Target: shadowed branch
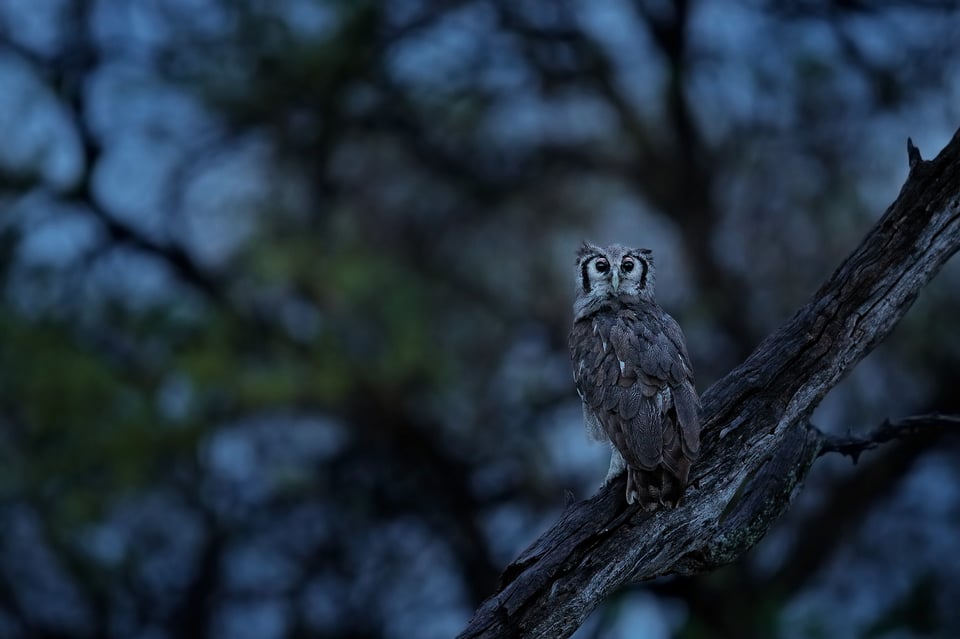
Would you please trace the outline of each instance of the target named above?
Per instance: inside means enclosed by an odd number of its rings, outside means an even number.
[[[960,432],[960,416],[952,415],[929,414],[909,417],[895,422],[886,421],[866,435],[861,437],[849,436],[822,435],[822,443],[819,455],[834,452],[849,456],[856,464],[862,452],[876,448],[881,444],[911,436],[923,431],[936,431],[949,428],[953,428]]]

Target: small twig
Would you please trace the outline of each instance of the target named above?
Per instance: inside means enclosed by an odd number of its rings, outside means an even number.
[[[819,455],[834,452],[849,456],[856,464],[861,453],[874,448],[884,443],[914,435],[921,431],[933,431],[953,427],[960,433],[960,415],[946,415],[933,413],[908,417],[896,422],[885,421],[878,427],[863,437],[827,435],[823,434],[823,443],[820,450]]]

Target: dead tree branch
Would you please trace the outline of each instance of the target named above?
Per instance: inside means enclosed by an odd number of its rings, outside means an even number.
[[[861,437],[828,435],[823,433],[820,451],[820,455],[833,452],[848,456],[856,463],[863,452],[873,449],[881,444],[911,436],[922,431],[934,431],[948,428],[952,428],[960,432],[960,416],[936,414],[928,414],[909,417],[895,422],[886,421],[866,435]]]
[[[910,173],[896,200],[857,247],[796,315],[761,343],[751,356],[703,394],[704,452],[683,505],[675,510],[646,514],[625,508],[622,483],[616,482],[590,499],[569,505],[559,521],[505,569],[497,591],[483,603],[460,637],[568,637],[600,602],[623,584],[669,574],[705,573],[734,560],[758,542],[789,505],[813,461],[825,450],[854,451],[858,444],[830,439],[808,424],[809,415],[826,393],[891,331],[921,290],[960,246],[960,130],[934,161],[923,161],[913,144],[908,142]]]

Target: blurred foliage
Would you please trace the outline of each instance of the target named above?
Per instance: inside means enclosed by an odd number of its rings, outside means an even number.
[[[558,515],[566,488],[583,497],[594,490],[606,467],[605,450],[586,442],[566,356],[574,247],[583,239],[648,246],[657,254],[658,299],[684,326],[701,390],[729,370],[812,293],[896,195],[907,166],[902,142],[909,134],[929,156],[960,123],[956,45],[960,14],[949,2],[577,2],[261,0],[46,0],[30,5],[0,0],[0,282],[0,637],[436,637],[453,635],[494,585],[501,568]],[[666,579],[617,595],[584,625],[579,635],[684,637],[953,636],[959,633],[956,524],[960,521],[956,444],[947,439],[921,438],[866,457],[855,470],[844,460],[822,460],[794,512],[749,558],[711,576]],[[957,269],[949,266],[923,294],[896,334],[829,396],[813,421],[829,430],[867,429],[886,416],[960,408],[952,380],[960,350],[954,320],[960,300]]]

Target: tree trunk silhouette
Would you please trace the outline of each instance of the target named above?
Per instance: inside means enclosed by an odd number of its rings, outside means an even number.
[[[828,437],[809,424],[808,417],[826,393],[891,331],[921,290],[960,246],[960,130],[934,160],[924,161],[908,139],[909,175],[896,201],[805,306],[769,337],[743,363],[703,393],[704,451],[680,508],[648,514],[626,506],[622,477],[589,499],[568,506],[559,521],[504,570],[497,591],[483,603],[459,637],[568,637],[594,608],[622,584],[664,575],[706,573],[734,560],[756,544],[791,503],[813,461],[824,452],[852,454],[923,428],[959,426],[957,417],[925,416],[885,424],[863,439]]]

